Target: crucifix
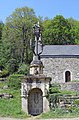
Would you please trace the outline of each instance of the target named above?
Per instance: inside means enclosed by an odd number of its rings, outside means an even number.
[[[35,56],[38,56],[42,53],[43,49],[43,45],[41,40],[41,36],[40,29],[39,22],[36,24],[35,24],[33,28],[34,28],[35,41],[35,48],[34,52]]]

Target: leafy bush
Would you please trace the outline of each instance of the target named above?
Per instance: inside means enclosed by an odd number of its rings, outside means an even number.
[[[9,76],[8,79],[8,85],[10,88],[17,89],[21,88],[21,81],[23,77],[23,74],[13,74]]]
[[[57,83],[58,84],[54,83],[52,84],[54,85],[51,85],[48,92],[46,97],[48,98],[50,105],[50,107],[51,109],[56,108],[60,105],[59,104],[60,99],[63,99],[64,100],[65,95],[66,97],[69,96],[76,96],[77,94],[77,92],[75,91],[65,90],[61,90],[61,88],[59,84]]]
[[[58,87],[51,87],[50,90],[51,93],[59,93],[60,91]]]
[[[54,93],[60,93],[60,85],[56,83],[52,83],[54,84],[50,86],[49,90],[51,94]]]
[[[19,67],[18,72],[19,74],[23,74],[27,75],[29,72],[29,65],[27,64],[21,64]]]
[[[74,99],[74,104],[79,105],[79,100],[77,98],[75,101]]]
[[[13,58],[9,60],[8,63],[7,67],[9,71],[9,73],[11,73],[12,74],[18,70],[18,63],[16,59]]]
[[[60,85],[56,83],[52,83],[54,84],[50,86],[49,91],[47,94],[48,94],[47,97],[49,101],[50,105],[50,107],[51,109],[57,107],[59,102],[59,96],[61,95],[60,90]]]
[[[0,72],[0,78],[3,77],[7,77],[9,74],[8,70],[4,69]]]

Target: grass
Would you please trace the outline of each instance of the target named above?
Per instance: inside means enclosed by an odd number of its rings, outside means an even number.
[[[79,82],[79,80],[73,80],[70,82]]]
[[[23,118],[27,118],[28,117],[26,113],[22,112],[21,105],[21,95],[20,90],[8,89],[5,90],[1,89],[0,89],[0,93],[8,93],[13,95],[13,98],[8,99],[6,98],[0,98],[0,116],[7,117]],[[3,82],[0,82],[0,88],[2,87],[7,84]]]
[[[7,86],[7,81],[3,82],[0,82],[0,89],[3,88],[6,84]],[[1,91],[2,90],[0,90],[0,91]]]
[[[79,117],[79,108],[75,108],[71,111],[65,110],[60,108],[56,108],[56,109],[50,111],[46,113],[42,113],[40,118],[46,119],[53,118],[72,118]]]
[[[22,112],[21,105],[21,93],[20,89],[18,89],[16,90],[11,88],[12,89],[8,88],[10,89],[4,89],[5,90],[1,89],[2,88],[4,87],[3,86],[7,85],[7,81],[5,82],[0,82],[0,88],[0,93],[8,93],[13,95],[13,98],[8,99],[2,98],[0,98],[0,116],[4,117],[8,117],[21,118],[27,118],[29,117],[26,113]],[[46,113],[42,113],[41,116],[41,118],[46,118],[44,119],[49,118],[47,119],[52,118],[64,118],[75,117],[79,117],[79,108],[77,107],[73,107],[75,108],[69,109],[67,110],[58,108],[54,109],[53,109],[50,111]]]

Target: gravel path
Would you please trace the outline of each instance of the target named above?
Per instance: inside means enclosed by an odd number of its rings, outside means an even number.
[[[58,119],[60,118],[55,119],[57,118],[53,119],[37,119],[34,117],[23,119],[18,119],[5,117],[0,117],[0,120],[79,120],[79,118],[64,118]]]

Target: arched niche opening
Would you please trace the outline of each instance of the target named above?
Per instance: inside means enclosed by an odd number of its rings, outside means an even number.
[[[36,88],[34,88],[30,90],[28,94],[28,113],[32,115],[38,115],[42,113],[43,111],[43,94],[41,90],[42,89]]]
[[[71,80],[71,72],[70,71],[66,71],[65,74],[65,82],[70,82]]]

